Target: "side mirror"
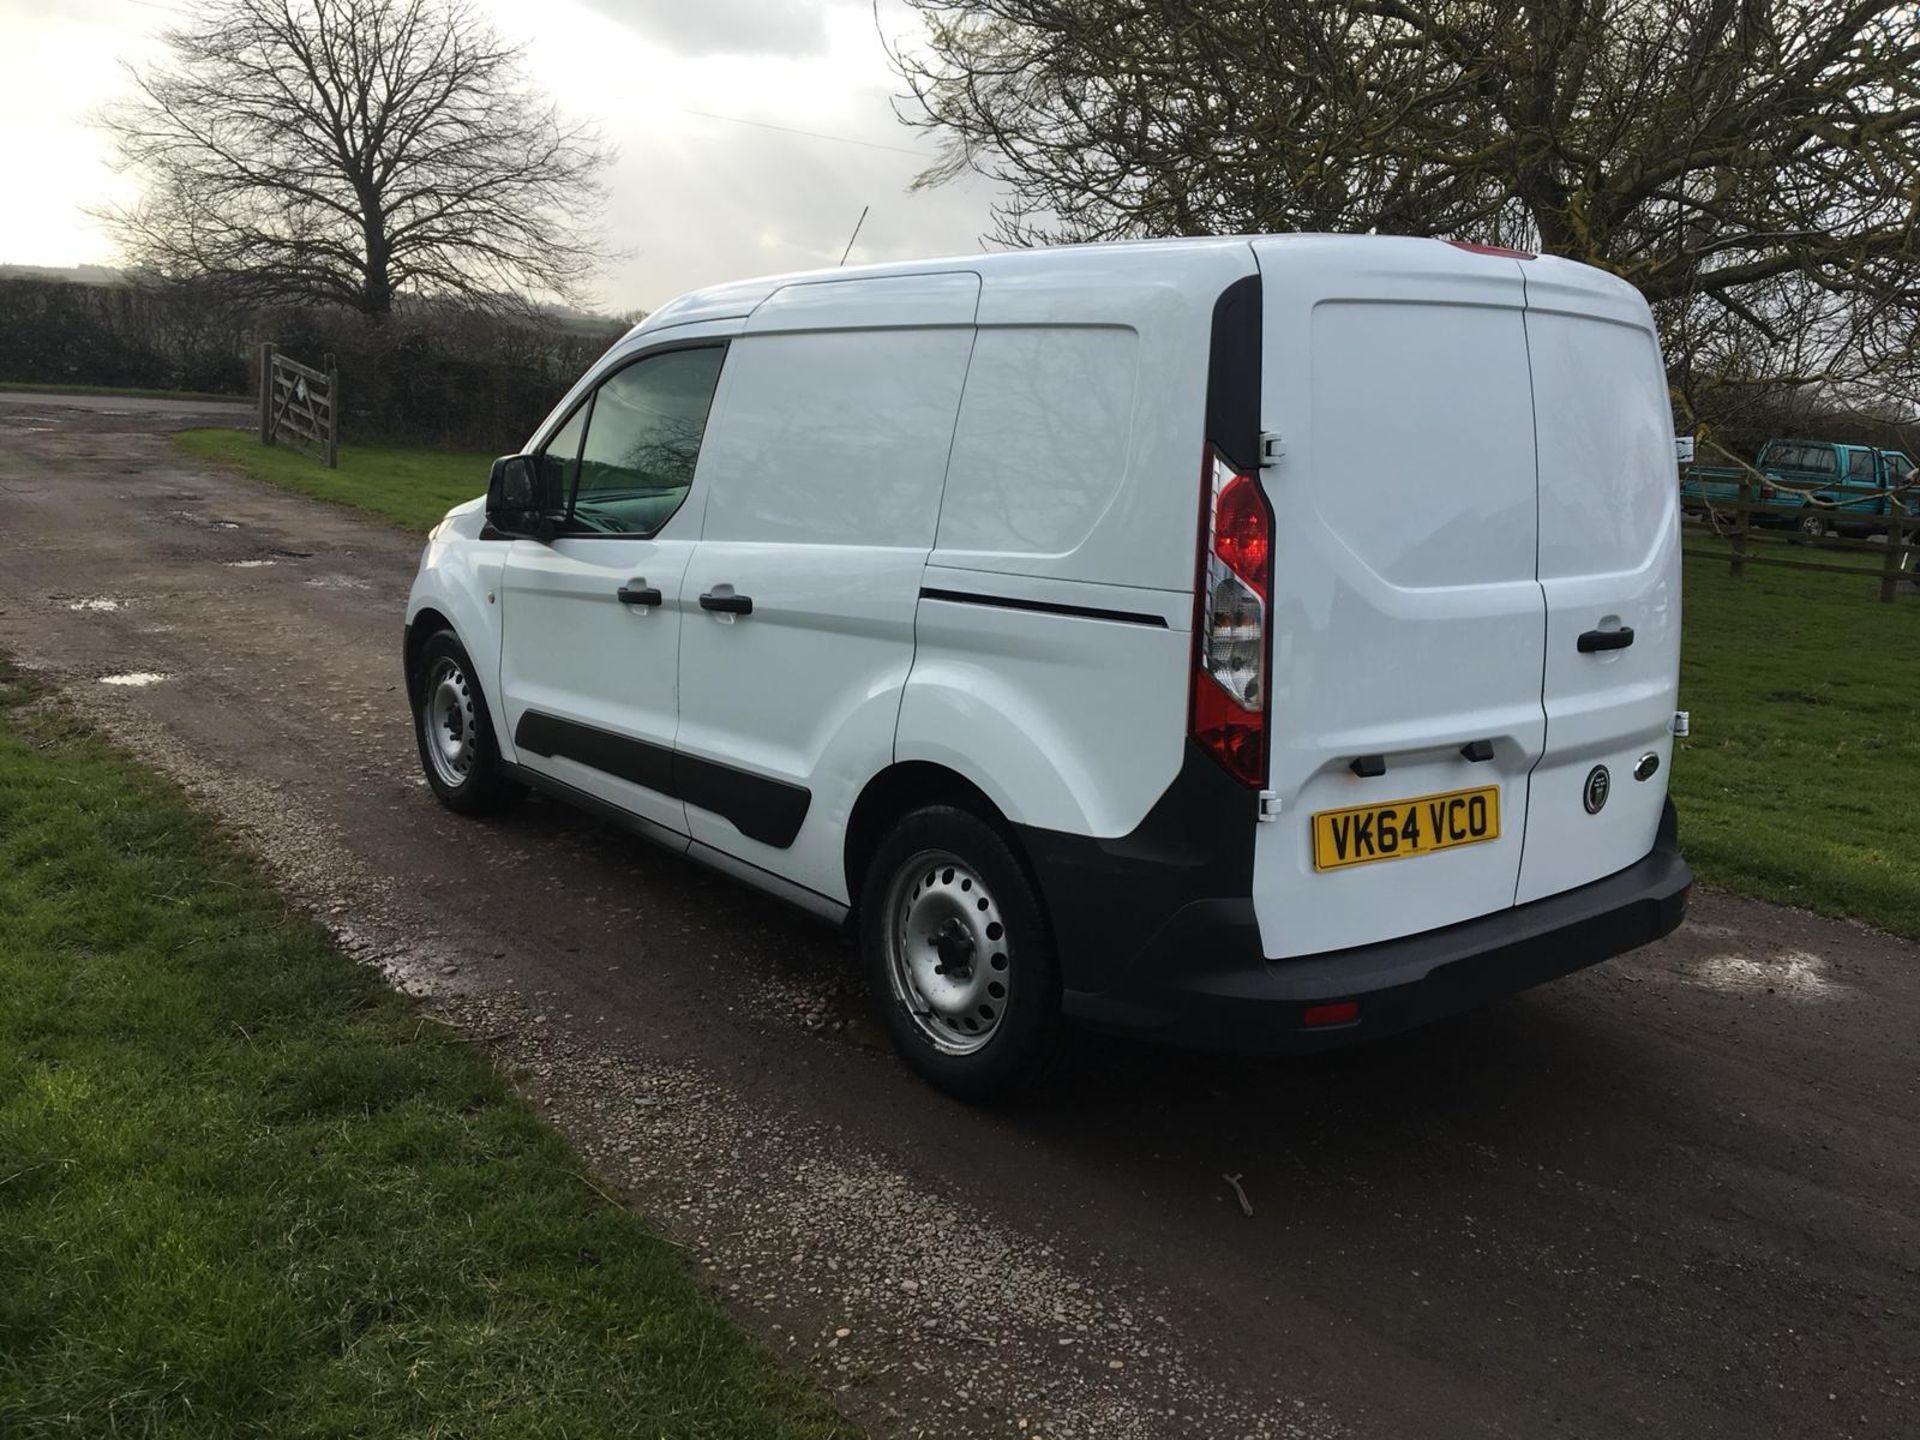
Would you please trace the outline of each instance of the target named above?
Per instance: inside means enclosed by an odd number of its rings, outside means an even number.
[[[485,513],[489,524],[498,532],[550,542],[556,534],[554,519],[545,506],[535,457],[527,455],[513,455],[497,458],[491,467]]]

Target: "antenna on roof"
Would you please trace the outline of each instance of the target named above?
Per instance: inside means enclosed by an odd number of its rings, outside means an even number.
[[[851,235],[839,263],[842,267],[845,264],[871,206],[864,206]]]

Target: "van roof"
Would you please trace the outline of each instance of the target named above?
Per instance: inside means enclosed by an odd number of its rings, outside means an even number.
[[[947,271],[970,271],[983,276],[1028,272],[1051,263],[1050,257],[1104,251],[1135,256],[1174,259],[1183,255],[1248,245],[1247,236],[1105,242],[926,258],[915,260],[784,273],[709,286],[683,294],[643,319],[633,333],[674,325],[746,316],[775,291],[789,285],[829,281],[926,274]]]
[[[890,263],[795,272],[726,283],[685,293],[646,317],[631,334],[691,323],[746,317],[773,292],[790,285],[850,279],[917,275],[957,270],[976,273],[988,284],[995,279],[1040,274],[1055,266],[1109,256],[1118,271],[1144,267],[1162,270],[1188,260],[1204,265],[1224,249],[1253,247],[1259,250],[1296,246],[1320,250],[1338,248],[1377,261],[1389,255],[1408,268],[1446,270],[1487,260],[1439,239],[1400,236],[1292,234],[1126,240],[958,255]],[[1547,264],[1585,272],[1588,267],[1547,259]],[[1623,284],[1597,271],[1588,273],[1605,284]]]

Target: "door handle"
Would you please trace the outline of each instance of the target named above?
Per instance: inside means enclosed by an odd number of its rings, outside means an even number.
[[[1624,649],[1632,645],[1634,641],[1634,630],[1630,627],[1622,627],[1613,631],[1591,630],[1583,633],[1578,637],[1577,648],[1580,653],[1586,654]]]
[[[620,587],[617,591],[617,597],[621,604],[657,607],[663,604],[662,590],[642,584]]]
[[[704,610],[741,615],[752,614],[753,604],[751,597],[739,594],[718,594],[710,592],[700,594],[698,603]]]

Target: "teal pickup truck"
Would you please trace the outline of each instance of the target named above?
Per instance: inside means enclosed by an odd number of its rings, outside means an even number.
[[[1752,464],[1759,477],[1738,467],[1689,465],[1681,480],[1682,509],[1700,511],[1736,502],[1742,477],[1752,481],[1751,499],[1792,509],[1753,518],[1756,525],[1796,528],[1809,535],[1870,529],[1871,519],[1887,514],[1889,490],[1905,484],[1915,465],[1904,453],[1862,445],[1799,439],[1777,439],[1766,442]],[[1916,509],[1915,496],[1904,501],[1907,511]]]

